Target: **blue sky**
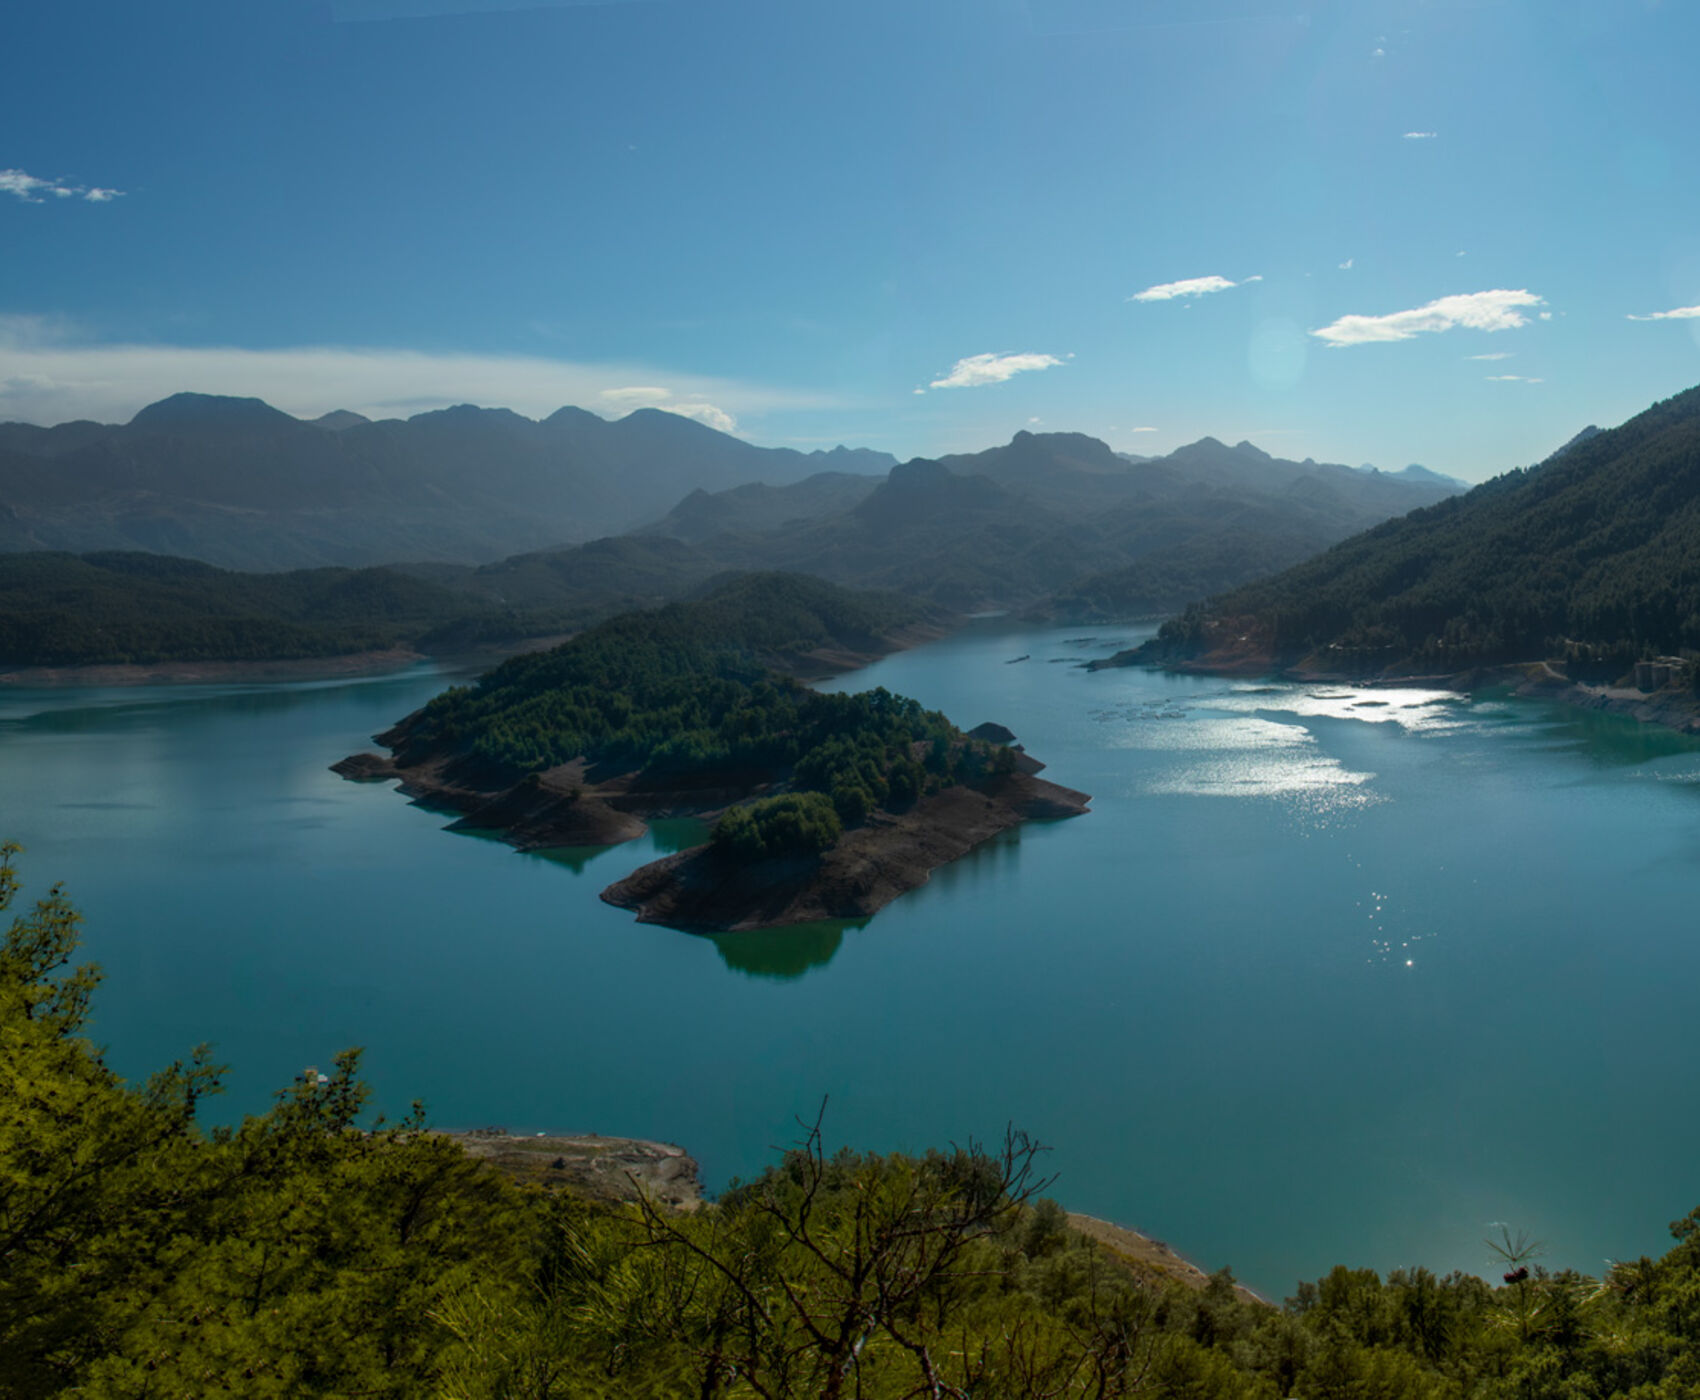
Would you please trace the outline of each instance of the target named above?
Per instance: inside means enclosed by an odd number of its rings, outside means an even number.
[[[1396,467],[1412,460],[1474,480],[1541,457],[1590,420],[1607,425],[1700,380],[1700,191],[1690,148],[1700,124],[1700,8],[1670,0],[1433,0],[902,0],[634,0],[521,7],[493,0],[172,3],[13,0],[0,68],[0,420],[120,419],[176,388],[255,394],[301,415],[342,407],[388,416],[470,399],[539,416],[568,401],[612,415],[649,403],[683,411],[767,445],[878,445],[904,456],[983,448],[1024,428],[1089,431],[1123,450],[1161,452],[1208,433],[1285,454]]]

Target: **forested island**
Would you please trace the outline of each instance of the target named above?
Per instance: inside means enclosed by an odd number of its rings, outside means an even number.
[[[819,1118],[772,1167],[703,1204],[672,1175],[621,1192],[574,1180],[565,1162],[502,1171],[502,1150],[430,1132],[421,1106],[395,1124],[369,1118],[355,1051],[287,1086],[271,1111],[224,1128],[204,1124],[223,1072],[200,1053],[134,1085],[118,1077],[85,1035],[99,971],[75,964],[78,914],[57,886],[7,926],[0,947],[0,1391],[20,1397],[236,1396],[568,1400],[596,1397],[817,1400],[818,1396],[1242,1400],[1507,1400],[1524,1397],[1660,1400],[1693,1394],[1700,1330],[1700,1210],[1676,1220],[1668,1254],[1614,1263],[1600,1278],[1543,1269],[1538,1246],[1508,1229],[1490,1238],[1502,1278],[1337,1267],[1277,1307],[1245,1295],[1225,1269],[1203,1282],[1126,1234],[1070,1218],[1051,1198],[1042,1146],[1024,1134],[917,1155],[831,1150]],[[11,845],[0,849],[0,914],[16,901],[19,880]],[[677,1162],[664,1148],[637,1156]]]
[[[853,695],[817,693],[798,679],[849,669],[928,633],[926,609],[894,595],[857,594],[796,574],[754,574],[725,579],[698,600],[617,616],[548,651],[511,658],[470,686],[452,688],[378,738],[393,756],[354,755],[336,766],[350,779],[399,779],[410,797],[461,812],[457,828],[497,830],[522,848],[606,846],[641,834],[643,817],[693,815],[714,820],[710,841],[642,868],[603,894],[649,921],[695,930],[724,930],[866,916],[925,880],[933,869],[1025,819],[1083,814],[1088,797],[1035,776],[1043,766],[1012,744],[961,731],[942,715],[881,689]]]
[[[1510,471],[1468,492],[1368,530],[1297,567],[1190,607],[1145,645],[1094,665],[1158,664],[1180,669],[1370,681],[1417,677],[1465,685],[1505,678],[1542,692],[1623,709],[1682,727],[1695,727],[1700,628],[1700,389],[1690,389],[1608,431],[1588,430],[1537,467]]]

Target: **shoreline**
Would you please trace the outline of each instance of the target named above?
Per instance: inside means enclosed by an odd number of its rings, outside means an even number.
[[[33,666],[0,670],[0,685],[22,688],[97,688],[160,685],[226,684],[272,684],[319,680],[350,679],[399,672],[435,658],[400,647],[337,656],[267,660],[162,661],[151,663],[101,663],[67,666]]]
[[[1175,675],[1196,675],[1293,683],[1340,685],[1364,690],[1424,688],[1470,695],[1505,686],[1518,698],[1546,700],[1576,708],[1614,714],[1690,736],[1700,737],[1700,695],[1673,683],[1651,691],[1627,687],[1592,684],[1574,680],[1546,660],[1515,662],[1446,673],[1365,676],[1308,666],[1302,661],[1283,666],[1269,656],[1240,655],[1170,661],[1119,659],[1128,653],[1087,663],[1085,668],[1094,671],[1136,666]]]
[[[456,1142],[466,1154],[523,1187],[562,1189],[602,1203],[633,1203],[644,1194],[661,1206],[682,1213],[694,1213],[710,1201],[702,1183],[700,1163],[685,1148],[670,1142],[602,1136],[595,1133],[539,1133],[527,1136],[494,1127],[452,1131],[430,1129],[433,1134]],[[1211,1274],[1161,1240],[1134,1229],[1065,1208],[1068,1225],[1110,1253],[1119,1264],[1156,1281],[1202,1292],[1210,1283]],[[1245,1301],[1270,1307],[1269,1301],[1236,1280],[1235,1291]]]

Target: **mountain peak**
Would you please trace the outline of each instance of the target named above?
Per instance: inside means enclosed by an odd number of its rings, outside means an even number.
[[[168,430],[184,427],[217,428],[274,428],[300,421],[254,397],[242,397],[181,392],[142,408],[129,422],[132,428]]]
[[[1273,461],[1272,455],[1247,440],[1242,440],[1232,449],[1238,453],[1262,461]]]
[[[372,420],[363,415],[349,410],[338,409],[326,413],[311,421],[316,426],[333,431],[338,431],[368,423]]]

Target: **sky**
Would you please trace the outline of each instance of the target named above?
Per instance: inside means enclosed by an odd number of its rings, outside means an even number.
[[[766,446],[877,446],[904,458],[991,447],[1021,430],[1090,432],[1122,451],[1156,454],[1208,434],[1296,458],[1434,468],[1474,481],[1541,459],[1588,422],[1608,426],[1700,380],[1700,190],[1690,150],[1700,123],[1700,7],[1674,0],[624,0],[520,5],[516,0],[11,1],[0,51],[0,421],[120,420],[175,390],[255,395],[303,417],[338,408],[395,417],[466,400],[540,417],[569,402],[613,417],[645,405],[681,412]]]

